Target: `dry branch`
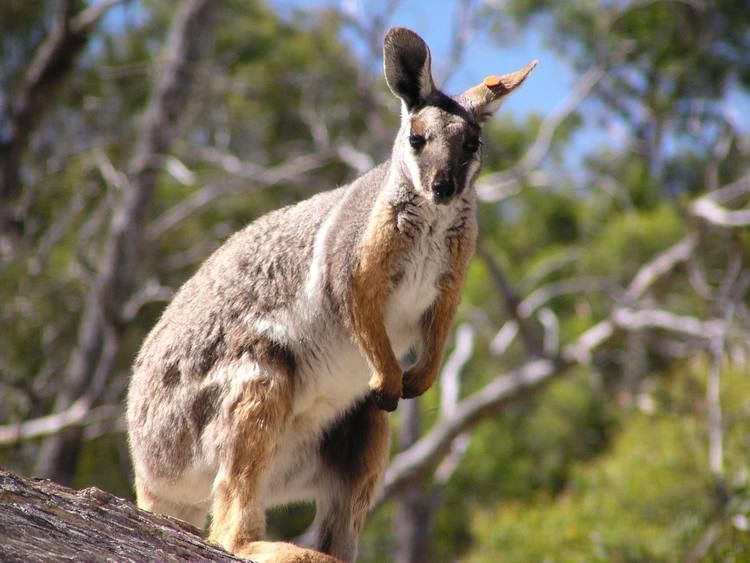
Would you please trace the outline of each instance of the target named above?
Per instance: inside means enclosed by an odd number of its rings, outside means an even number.
[[[750,191],[750,175],[745,175],[733,182],[717,190],[709,192],[692,203],[690,210],[693,215],[709,223],[722,227],[732,228],[750,225],[750,209],[730,210],[723,205],[741,196],[747,195]]]
[[[528,318],[554,298],[566,295],[604,291],[612,287],[612,282],[605,278],[576,277],[576,278],[562,280],[551,282],[535,290],[520,302],[518,306],[518,313],[523,318]]]
[[[225,181],[205,186],[192,193],[189,197],[173,206],[152,222],[147,231],[147,239],[154,240],[187,219],[200,210],[216,201],[222,196],[231,193],[246,193],[269,188],[282,183],[309,183],[311,174],[317,169],[323,167],[332,160],[332,155],[323,152],[306,154],[293,157],[275,166],[267,168],[250,163],[243,163],[234,155],[212,151],[204,151],[204,156],[209,157],[213,163],[221,165],[227,173],[241,179]]]
[[[106,405],[92,409],[88,400],[84,397],[75,402],[66,410],[49,415],[24,421],[19,423],[0,426],[0,446],[10,445],[27,440],[56,434],[67,428],[84,426],[116,418],[121,414],[121,407],[114,405]]]
[[[736,210],[729,210],[709,198],[701,198],[692,205],[691,210],[694,215],[710,223],[723,227],[741,227],[750,225],[750,209]]]
[[[639,298],[659,279],[674,268],[678,264],[686,261],[691,256],[697,245],[697,237],[693,235],[688,235],[676,244],[660,254],[654,259],[641,268],[631,282],[623,296],[623,301],[627,303],[631,303]]]
[[[507,279],[500,265],[486,249],[480,237],[477,246],[477,255],[486,263],[492,280],[502,297],[506,311],[515,325],[505,325],[514,329],[512,336],[514,339],[516,331],[520,333],[528,352],[533,356],[539,355],[544,347],[540,338],[525,316],[520,313],[521,298],[516,290]],[[512,337],[505,346],[495,347],[495,350],[504,349],[511,343]]]
[[[68,560],[75,561],[220,561],[224,562],[241,561],[219,548],[203,541],[198,530],[190,525],[169,517],[142,511],[131,502],[117,497],[93,487],[76,491],[46,480],[28,480],[0,469],[0,560],[31,563]]]

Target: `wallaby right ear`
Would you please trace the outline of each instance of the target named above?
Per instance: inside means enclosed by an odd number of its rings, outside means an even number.
[[[404,28],[391,28],[386,35],[384,43],[384,72],[387,84],[393,93],[403,101],[406,107],[410,112],[424,103],[426,99],[435,89],[431,73],[431,58],[429,48],[421,37],[411,30]]]

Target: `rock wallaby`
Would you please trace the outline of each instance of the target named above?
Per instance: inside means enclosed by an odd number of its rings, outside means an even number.
[[[521,84],[537,63],[503,76],[489,78],[454,98],[439,91],[433,83],[429,48],[415,32],[395,27],[385,36],[384,69],[387,84],[402,103],[401,123],[390,160],[347,185],[263,216],[228,239],[180,289],[146,339],[135,362],[128,395],[127,420],[139,507],[177,517],[203,528],[211,512],[210,539],[237,555],[259,561],[306,561],[316,563],[356,560],[358,536],[383,476],[390,451],[386,411],[394,411],[400,398],[418,397],[434,383],[477,235],[474,182],[481,166],[481,127],[507,94]],[[316,502],[316,550],[264,540],[267,507],[305,500]],[[421,357],[404,372],[399,361],[420,341]]]

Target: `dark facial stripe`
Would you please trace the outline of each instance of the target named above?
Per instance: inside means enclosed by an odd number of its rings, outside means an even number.
[[[476,121],[473,114],[465,108],[454,99],[439,91],[434,91],[427,99],[423,107],[431,106],[436,107],[447,113],[460,117],[466,121],[476,132],[480,132],[480,127]]]

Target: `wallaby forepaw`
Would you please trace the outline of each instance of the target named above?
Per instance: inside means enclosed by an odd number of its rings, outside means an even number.
[[[407,371],[403,376],[402,398],[407,399],[415,398],[421,396],[429,387],[425,387],[422,382],[424,378],[419,374],[409,371]]]
[[[380,409],[388,412],[392,412],[396,410],[400,398],[399,394],[390,394],[381,389],[371,391],[374,400],[376,404]]]

